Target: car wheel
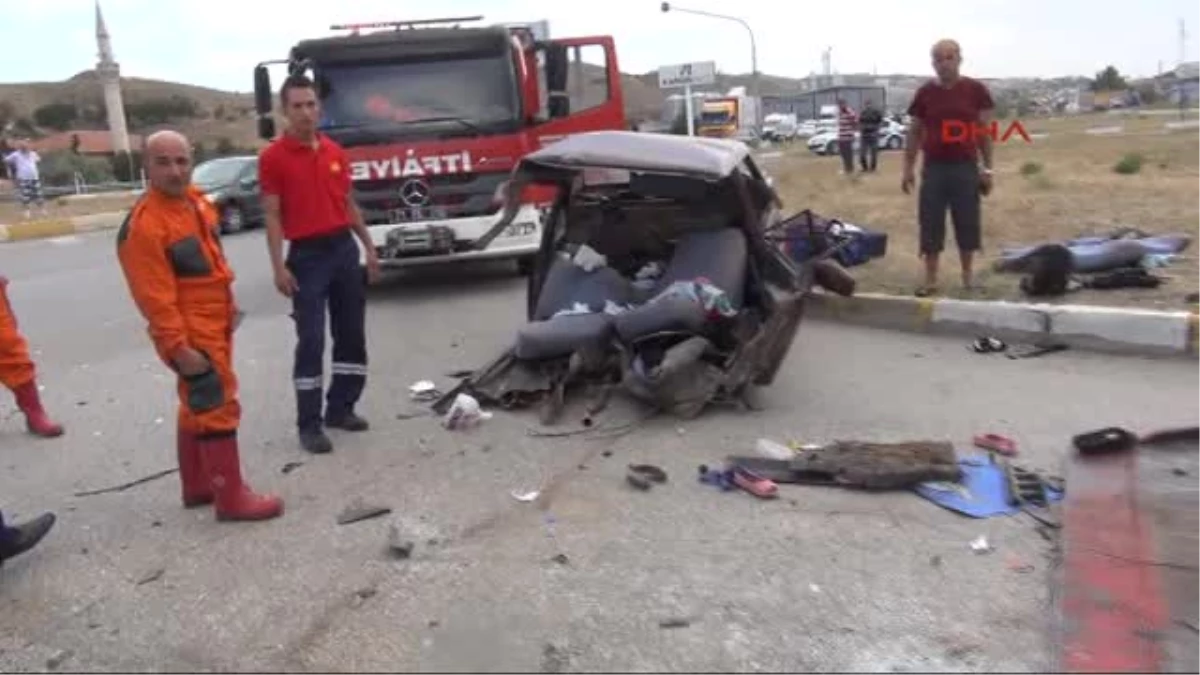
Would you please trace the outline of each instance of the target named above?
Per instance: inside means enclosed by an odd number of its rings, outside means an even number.
[[[830,141],[826,146],[825,150],[825,154],[830,155],[837,154],[837,150],[838,150],[836,141]]]
[[[244,214],[241,208],[236,204],[231,203],[223,206],[220,213],[221,227],[222,234],[229,234],[239,232],[243,230],[245,226]]]
[[[895,150],[899,149],[901,145],[901,139],[894,136],[888,139],[887,144],[888,149]]]

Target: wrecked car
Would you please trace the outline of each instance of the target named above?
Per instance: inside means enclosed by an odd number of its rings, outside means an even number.
[[[561,411],[567,394],[586,385],[604,399],[616,387],[664,412],[688,419],[713,402],[747,402],[754,388],[771,385],[796,335],[806,296],[814,282],[814,261],[796,262],[768,234],[781,222],[781,201],[744,144],[730,140],[615,131],[575,134],[522,158],[504,189],[504,215],[477,245],[485,246],[516,215],[523,190],[556,188],[528,284],[525,324],[517,330],[514,342],[497,360],[473,373],[434,406],[442,413],[458,393],[467,393],[484,403],[512,408],[543,403],[543,422],[552,423]]]

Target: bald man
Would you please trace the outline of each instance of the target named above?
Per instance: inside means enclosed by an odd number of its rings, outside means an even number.
[[[932,65],[938,77],[918,89],[908,110],[911,120],[905,150],[902,189],[908,195],[915,182],[915,163],[918,152],[924,153],[918,204],[920,254],[924,262],[924,281],[915,291],[919,297],[938,293],[939,259],[944,247],[946,211],[950,212],[960,258],[963,287],[973,289],[973,255],[982,248],[981,196],[990,193],[993,185],[991,139],[986,133],[970,134],[964,139],[946,132],[948,126],[970,129],[982,128],[992,122],[994,103],[988,89],[983,83],[960,74],[961,48],[954,40],[941,40],[931,49]]]
[[[263,520],[282,514],[283,502],[277,496],[255,494],[242,480],[237,433],[241,412],[232,360],[232,339],[238,311],[231,291],[234,275],[225,258],[217,235],[218,215],[200,191],[191,185],[192,155],[188,139],[174,131],[162,131],[148,137],[143,155],[150,187],[127,216],[117,235],[118,258],[133,300],[148,323],[148,333],[161,360],[178,375],[177,453],[184,507],[212,504],[218,520]]]

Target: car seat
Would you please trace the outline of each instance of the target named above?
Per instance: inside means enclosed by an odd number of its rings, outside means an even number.
[[[613,335],[613,316],[604,311],[609,303],[624,306],[634,301],[634,291],[629,281],[613,269],[604,267],[588,272],[561,255],[552,264],[538,297],[532,321],[518,330],[514,353],[518,359],[537,360],[566,356],[580,349],[592,347],[604,348]],[[557,314],[565,310],[573,309],[580,305],[585,306],[590,313]]]

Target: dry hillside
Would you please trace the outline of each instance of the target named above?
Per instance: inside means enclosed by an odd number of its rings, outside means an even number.
[[[238,147],[255,147],[258,143],[255,133],[252,96],[248,93],[230,92],[174,82],[136,78],[122,78],[122,85],[127,108],[150,102],[179,98],[195,102],[197,117],[173,119],[171,124],[207,146],[215,146],[223,137]],[[70,104],[79,112],[79,120],[70,126],[74,129],[104,128],[103,123],[96,121],[103,108],[101,87],[94,71],[85,71],[63,82],[37,82],[0,84],[0,115],[7,115],[9,122],[24,119],[32,122],[37,108],[52,104]],[[640,75],[622,74],[627,116],[633,122],[661,117],[665,95],[657,86],[657,73]],[[763,92],[768,94],[797,90],[797,80],[763,75]],[[717,80],[720,88],[750,84],[749,76],[722,76]],[[131,133],[142,134],[152,131],[162,124],[139,124],[131,118]],[[599,87],[600,68],[588,67],[587,79],[589,87]],[[52,129],[35,126],[40,133],[53,133]]]

